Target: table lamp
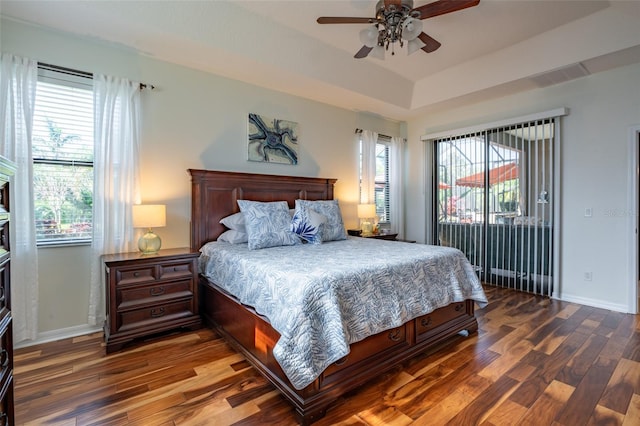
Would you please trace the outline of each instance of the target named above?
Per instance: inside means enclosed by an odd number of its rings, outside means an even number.
[[[361,226],[362,236],[368,236],[372,235],[373,231],[373,225],[371,219],[375,218],[376,214],[376,208],[375,204],[359,204],[357,207],[357,213],[358,217],[361,221]]]
[[[162,227],[166,226],[166,210],[165,205],[133,205],[133,228],[147,228],[147,232],[138,239],[138,249],[144,254],[153,254],[159,252],[161,245],[161,240],[159,236],[152,231],[152,228]]]

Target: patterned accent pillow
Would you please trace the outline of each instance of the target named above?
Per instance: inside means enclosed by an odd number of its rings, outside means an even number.
[[[295,233],[302,239],[312,244],[322,244],[322,236],[321,232],[323,225],[328,219],[324,216],[310,209],[301,207],[296,199],[296,209],[291,224],[291,230]]]
[[[274,202],[260,202],[244,200],[237,200],[239,207],[244,216],[248,237],[248,248],[251,250],[271,247],[293,245],[301,243],[298,236],[290,230],[291,217],[289,213],[288,205],[286,201]]]
[[[337,200],[319,200],[315,201],[305,200],[296,200],[296,207],[309,209],[326,217],[326,223],[324,223],[321,229],[322,242],[347,239],[347,234],[344,225],[339,205]]]

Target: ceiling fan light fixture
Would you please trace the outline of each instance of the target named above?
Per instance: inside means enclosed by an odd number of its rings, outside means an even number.
[[[365,46],[369,47],[373,47],[377,45],[378,39],[378,30],[375,24],[367,27],[360,31],[360,40]]]
[[[402,25],[402,39],[409,41],[416,39],[421,32],[423,25],[421,20],[410,17],[407,17],[404,21]]]
[[[426,44],[419,39],[420,38],[416,38],[408,41],[407,46],[407,54],[410,55],[423,48]]]
[[[377,59],[384,60],[385,56],[385,49],[386,48],[381,45],[376,45],[372,50],[370,54],[370,56],[375,58]]]

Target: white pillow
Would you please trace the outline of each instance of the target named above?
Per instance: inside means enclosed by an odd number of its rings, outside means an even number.
[[[242,213],[243,212],[239,212],[222,218],[219,222],[231,230],[234,230],[246,233],[246,226],[245,219]]]
[[[234,244],[248,243],[248,236],[246,232],[239,231],[231,229],[224,232],[219,236],[217,240],[227,242]]]

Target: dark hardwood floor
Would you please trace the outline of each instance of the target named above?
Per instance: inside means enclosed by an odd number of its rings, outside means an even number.
[[[337,401],[317,425],[473,425],[640,425],[640,316],[623,314],[487,286],[489,306],[476,312],[479,322],[479,332],[466,338],[458,337],[435,353],[419,355],[403,366],[378,377]],[[20,349],[15,353],[15,387],[16,419],[18,424],[93,425],[296,425],[293,410],[275,390],[213,331],[205,328],[194,332],[174,333],[135,343],[116,353],[106,356],[101,333]]]

